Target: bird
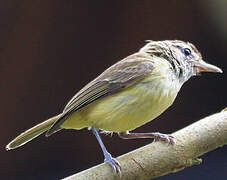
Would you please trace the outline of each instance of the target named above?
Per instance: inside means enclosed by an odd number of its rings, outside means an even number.
[[[100,136],[100,132],[106,132],[117,133],[119,137],[125,139],[148,138],[166,142],[173,145],[177,143],[173,136],[157,132],[139,133],[133,133],[131,131],[153,120],[165,111],[168,107],[172,105],[183,84],[193,76],[199,75],[202,72],[213,72],[222,73],[221,69],[204,61],[201,54],[195,46],[191,43],[178,40],[168,40],[158,41],[148,40],[146,44],[137,52],[117,62],[107,69],[96,78],[85,86],[72,97],[65,107],[62,112],[51,118],[31,128],[18,136],[7,145],[5,149],[9,150],[14,149],[23,145],[45,132],[47,137],[62,129],[72,129],[79,130],[85,128],[92,131],[102,149],[104,156],[104,161],[110,165],[115,173],[121,174],[121,165],[107,150]]]

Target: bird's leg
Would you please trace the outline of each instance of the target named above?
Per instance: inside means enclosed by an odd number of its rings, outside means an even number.
[[[173,136],[165,134],[162,134],[158,132],[144,133],[131,133],[127,131],[125,132],[118,133],[121,138],[125,139],[129,139],[146,138],[153,138],[155,142],[156,141],[164,141],[170,144],[175,145],[176,143],[176,142]]]
[[[111,155],[107,150],[105,146],[102,141],[101,137],[100,137],[98,129],[97,129],[94,127],[91,128],[91,129],[93,133],[97,139],[100,145],[103,152],[104,156],[105,157],[104,162],[108,163],[113,169],[115,173],[118,173],[121,177],[121,169],[120,164],[116,159],[111,156]]]

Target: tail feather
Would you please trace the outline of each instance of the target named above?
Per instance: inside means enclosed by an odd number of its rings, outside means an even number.
[[[58,115],[53,117],[35,126],[30,129],[29,129],[18,136],[13,140],[6,146],[6,150],[9,150],[14,149],[23,145],[40,135],[48,130],[61,115],[61,114]]]

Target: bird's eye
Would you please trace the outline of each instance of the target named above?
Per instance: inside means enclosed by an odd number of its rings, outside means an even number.
[[[192,55],[191,54],[191,50],[188,48],[184,48],[183,51],[186,56]]]

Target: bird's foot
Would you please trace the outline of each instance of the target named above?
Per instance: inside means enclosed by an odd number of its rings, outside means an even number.
[[[106,154],[108,153],[105,154],[105,158],[104,162],[108,163],[113,169],[114,173],[119,175],[121,178],[121,168],[120,164],[116,159],[112,157],[110,153]]]
[[[153,133],[154,137],[154,141],[163,141],[168,143],[169,144],[175,145],[176,143],[176,141],[173,136],[169,135],[156,132],[157,133]]]

